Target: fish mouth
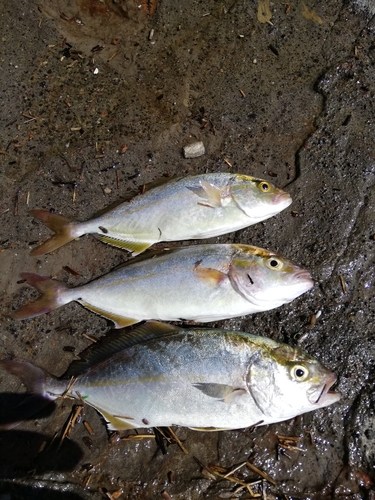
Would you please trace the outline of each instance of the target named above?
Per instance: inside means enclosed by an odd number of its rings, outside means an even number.
[[[303,282],[305,283],[307,288],[306,287],[306,291],[314,286],[314,282],[311,276],[309,271],[305,270],[297,271],[294,275],[294,280],[292,280],[300,283]]]
[[[295,273],[295,278],[298,279],[304,279],[308,280],[313,281],[311,277],[310,272],[306,270],[302,270]]]
[[[340,393],[336,391],[330,390],[333,385],[337,380],[337,376],[332,373],[328,380],[324,385],[316,401],[312,403],[316,406],[320,407],[324,407],[336,402],[340,399],[341,395]]]
[[[284,193],[277,194],[273,199],[273,204],[277,204],[275,205],[281,204],[285,206],[285,207],[289,206],[292,202],[292,200],[291,196],[287,193],[284,192]]]

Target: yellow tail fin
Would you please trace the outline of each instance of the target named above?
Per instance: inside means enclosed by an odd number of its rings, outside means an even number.
[[[69,289],[64,283],[33,273],[21,273],[20,277],[26,280],[28,284],[34,287],[43,294],[40,298],[33,302],[26,304],[17,310],[11,316],[16,319],[23,319],[35,317],[51,311],[60,307],[65,303],[67,303],[60,299],[64,291]]]
[[[75,224],[71,223],[66,217],[56,214],[51,213],[46,210],[31,210],[30,214],[41,221],[50,229],[55,232],[55,235],[42,244],[31,251],[31,255],[41,255],[49,253],[58,248],[75,239],[80,235],[73,231]]]

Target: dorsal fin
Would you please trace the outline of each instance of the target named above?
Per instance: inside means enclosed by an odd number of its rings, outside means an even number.
[[[173,181],[176,182],[182,179],[184,177],[180,176],[172,176],[170,177],[162,177],[143,185],[140,189],[140,193],[143,193],[150,190],[164,185]]]
[[[155,257],[160,256],[164,254],[168,254],[169,255],[181,248],[186,248],[186,246],[178,246],[180,247],[170,246],[166,247],[162,247],[158,249],[148,250],[145,252],[134,257],[129,258],[127,261],[120,264],[111,270],[112,271],[120,269],[136,263],[145,261],[150,260]],[[171,242],[172,245],[175,243]]]
[[[176,333],[183,329],[177,326],[155,321],[149,321],[131,330],[127,329],[119,332],[111,332],[110,336],[99,340],[99,342],[89,347],[80,354],[81,360],[73,361],[64,375],[64,377],[78,376],[84,373],[93,366],[108,359],[115,354],[123,350],[142,343]]]
[[[171,177],[164,177],[143,185],[138,188],[139,189],[134,189],[125,194],[121,199],[114,202],[102,209],[98,211],[93,214],[92,218],[96,218],[105,215],[110,211],[113,210],[123,203],[130,201],[137,196],[149,191],[154,188],[159,187],[172,181],[177,181],[183,178],[180,176],[173,176]]]

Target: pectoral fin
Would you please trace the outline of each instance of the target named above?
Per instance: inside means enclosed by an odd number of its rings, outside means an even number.
[[[223,401],[228,404],[232,404],[234,402],[240,397],[246,394],[246,390],[242,389],[234,389],[231,393],[224,397]]]
[[[94,306],[82,300],[78,300],[84,307],[99,315],[108,319],[114,322],[116,328],[123,328],[135,324],[141,320],[131,318],[123,317],[109,312]]]
[[[221,189],[207,182],[203,181],[201,181],[201,185],[206,195],[206,197],[209,203],[212,207],[221,207],[222,205],[222,193]]]
[[[192,385],[198,389],[206,395],[213,398],[222,400],[225,403],[230,404],[234,402],[238,397],[243,396],[247,392],[243,389],[237,388],[237,389],[229,385],[224,384],[206,383],[198,383]]]
[[[227,278],[226,274],[222,272],[212,268],[207,268],[198,266],[194,268],[194,271],[197,277],[202,280],[205,281],[210,284],[214,285],[218,285]]]
[[[227,187],[221,188],[218,187],[205,181],[200,181],[201,188],[188,188],[192,191],[197,195],[203,199],[207,203],[199,203],[200,205],[209,207],[210,208],[216,208],[221,207],[225,205],[224,201],[230,194]]]
[[[133,241],[125,240],[118,239],[107,235],[98,233],[93,236],[99,239],[103,242],[119,248],[125,249],[128,251],[133,253],[133,256],[137,255],[143,252],[152,245],[152,243],[146,242]]]

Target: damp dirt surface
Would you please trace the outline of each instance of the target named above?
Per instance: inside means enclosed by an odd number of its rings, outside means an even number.
[[[375,280],[374,275],[375,215],[375,18],[344,0],[277,2],[242,0],[166,0],[135,3],[129,0],[3,0],[0,4],[1,109],[0,118],[0,287],[1,301],[0,358],[29,361],[59,376],[88,344],[112,330],[109,322],[74,303],[35,319],[16,321],[9,316],[17,307],[36,297],[36,292],[20,281],[19,272],[29,271],[55,277],[72,286],[90,281],[129,259],[129,254],[86,235],[46,256],[30,257],[29,250],[49,237],[50,231],[28,214],[34,207],[52,210],[74,220],[84,220],[158,178],[208,172],[237,172],[264,178],[289,191],[294,203],[278,216],[244,230],[208,241],[246,243],[275,250],[310,269],[316,284],[312,290],[291,303],[273,311],[212,324],[217,327],[247,331],[303,348],[336,373],[342,399],[334,405],[279,424],[238,431],[200,432],[178,427],[173,429],[189,453],[184,453],[173,438],[162,445],[153,437],[136,440],[123,439],[135,432],[110,435],[97,411],[84,405],[82,417],[63,441],[61,435],[76,402],[60,398],[38,417],[0,434],[0,499],[167,499],[180,500],[252,498],[248,488],[207,471],[209,464],[223,467],[222,475],[248,461],[273,479],[268,482],[244,465],[233,476],[252,485],[250,489],[264,499],[375,499],[375,344]],[[18,380],[1,370],[0,377],[1,419],[10,406],[15,407],[24,388]],[[199,158],[184,159],[182,147],[203,140],[207,153]]]

